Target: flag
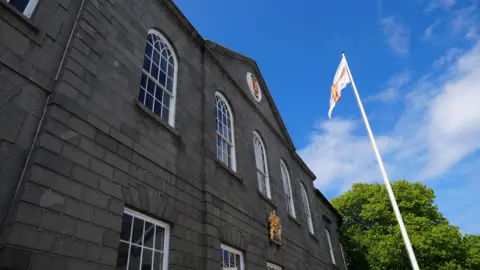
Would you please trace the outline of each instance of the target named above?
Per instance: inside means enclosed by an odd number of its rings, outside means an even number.
[[[350,82],[350,78],[348,72],[348,68],[346,60],[344,56],[342,54],[342,58],[340,63],[335,74],[335,76],[332,84],[331,89],[330,108],[328,113],[328,117],[331,118],[331,116],[333,109],[338,102],[341,96],[341,92]]]

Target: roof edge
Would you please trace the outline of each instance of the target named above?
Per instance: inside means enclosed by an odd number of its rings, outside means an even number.
[[[270,93],[268,86],[264,80],[262,74],[258,65],[255,60],[249,57],[234,51],[220,44],[213,41],[207,39],[205,42],[208,47],[218,51],[224,54],[240,60],[248,62],[253,65],[254,69],[260,76],[260,78],[267,91],[265,91],[267,97],[272,105],[276,119],[280,124],[284,134],[287,140],[287,144],[295,160],[298,161],[303,170],[311,177],[313,182],[316,178],[315,175],[298,154],[296,151],[296,148],[291,138],[287,128],[275,103]]]
[[[197,42],[203,47],[205,46],[205,40],[190,22],[176,4],[171,0],[157,0],[159,3],[164,5],[175,17],[183,27],[186,32]]]
[[[315,193],[316,195],[330,208],[337,217],[338,219],[338,224],[340,225],[339,228],[343,222],[343,219],[341,215],[335,208],[327,198],[321,193],[319,189],[315,188],[314,187]]]

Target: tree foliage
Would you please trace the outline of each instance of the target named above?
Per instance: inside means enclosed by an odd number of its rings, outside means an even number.
[[[350,269],[411,269],[410,262],[404,244],[397,221],[393,212],[385,187],[379,184],[354,184],[351,190],[332,200],[333,204],[343,217],[342,232],[344,236],[344,249]],[[420,183],[412,183],[405,181],[396,181],[392,186],[418,262],[421,269],[449,270],[464,269],[480,269],[480,237],[472,235],[462,235],[458,227],[450,225],[448,221],[439,211],[438,206],[434,204],[435,196],[433,190]]]

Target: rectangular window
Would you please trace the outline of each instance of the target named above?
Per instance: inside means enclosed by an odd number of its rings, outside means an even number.
[[[333,264],[336,264],[334,253],[331,241],[330,231],[327,229],[325,229],[325,232],[329,248],[332,261]]]
[[[222,265],[221,263],[222,270],[244,270],[243,253],[240,251],[230,247],[222,244],[221,247],[221,257]]]
[[[128,209],[125,209],[122,219],[122,224],[116,269],[124,269],[133,270],[148,269],[155,270],[168,269],[168,257],[169,235],[169,225]]]
[[[38,0],[7,0],[8,3],[14,7],[23,14],[27,17],[30,18],[38,2]]]
[[[267,270],[281,270],[284,269],[280,266],[267,262]]]

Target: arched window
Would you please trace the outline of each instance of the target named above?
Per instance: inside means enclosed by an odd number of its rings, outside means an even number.
[[[176,91],[177,59],[171,46],[167,41],[158,31],[153,30],[149,30],[147,40],[142,71],[141,84],[138,98],[139,102],[151,110],[156,115],[174,127]]]
[[[291,186],[291,180],[290,182],[289,172],[287,167],[283,160],[281,160],[280,163],[281,173],[283,184],[285,196],[285,199],[287,207],[288,212],[291,216],[295,218],[296,216],[294,205],[293,194]]]
[[[269,179],[267,163],[265,147],[258,133],[255,130],[253,133],[253,141],[255,158],[257,179],[259,191],[264,195],[269,198],[271,198],[270,184]]]
[[[235,151],[234,132],[233,117],[231,109],[227,101],[223,95],[218,92],[215,95],[216,117],[216,133],[217,159],[225,164],[234,171],[236,170]]]
[[[301,188],[302,198],[304,206],[305,214],[307,219],[308,227],[310,233],[314,234],[314,231],[312,218],[309,205],[309,201],[307,193],[305,186],[301,182]]]

